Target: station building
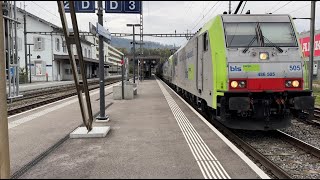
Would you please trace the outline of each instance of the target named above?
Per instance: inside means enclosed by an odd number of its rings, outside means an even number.
[[[35,15],[20,8],[17,8],[17,18],[20,23],[17,28],[17,40],[18,58],[20,62],[20,68],[25,68],[25,52],[24,29],[24,15],[26,15],[26,24],[27,44],[34,44],[30,46],[30,60],[28,54],[27,56],[28,75],[31,76],[32,81],[47,81],[54,81],[73,80],[72,72],[63,31],[62,27],[59,27]],[[92,34],[87,32],[85,35],[81,35],[81,39],[82,55],[83,53],[86,68],[87,78],[93,78],[98,77],[99,65],[99,50],[98,46],[99,42],[99,38]],[[109,76],[121,73],[120,64],[123,55],[124,54],[104,41],[104,56],[105,68],[105,75]],[[75,46],[74,44],[73,47],[76,61],[78,58]],[[27,45],[27,55],[29,52],[29,45]],[[77,72],[80,72],[79,67]]]

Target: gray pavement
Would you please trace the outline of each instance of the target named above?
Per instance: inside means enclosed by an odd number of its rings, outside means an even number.
[[[138,95],[132,100],[112,100],[112,95],[106,97],[106,104],[113,102],[106,112],[110,118],[110,122],[94,124],[94,126],[110,125],[111,129],[105,138],[79,139],[69,139],[58,148],[22,176],[21,178],[141,178],[205,178],[191,150],[156,81],[152,80],[146,80],[138,85]],[[13,170],[17,170],[23,164],[27,162],[41,152],[73,130],[81,121],[79,106],[77,102],[37,118],[14,128],[10,129],[10,143],[12,166]],[[244,178],[255,179],[260,177],[245,163],[203,122],[179,99],[166,87],[168,91],[207,145],[223,166],[231,178]],[[91,98],[94,111],[99,110],[99,101],[95,101],[99,94],[95,94],[95,98]]]

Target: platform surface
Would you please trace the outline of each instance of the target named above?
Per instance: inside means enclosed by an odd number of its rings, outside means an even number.
[[[106,123],[94,123],[94,126],[109,126],[112,127],[105,138],[69,139],[19,178],[131,178],[182,178],[186,179],[195,178],[240,178],[257,179],[265,176],[257,173],[246,163],[205,123],[162,82],[153,79],[139,82],[138,88],[139,92],[133,100],[113,100],[112,94],[106,96],[106,104],[113,103],[105,112],[110,117],[110,121]],[[53,144],[70,133],[81,124],[81,116],[77,98],[74,98],[72,103],[68,104],[68,100],[61,101],[66,105],[35,118],[13,127],[9,130],[10,136],[11,165],[13,173]],[[99,90],[92,93],[91,100],[94,113],[99,111]],[[33,116],[44,111],[40,109],[32,113],[10,118],[11,123],[27,116]],[[111,86],[106,90],[106,94],[112,90]],[[55,109],[54,105],[45,107]]]

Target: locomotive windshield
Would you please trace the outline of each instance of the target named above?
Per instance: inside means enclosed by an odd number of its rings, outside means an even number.
[[[262,46],[267,47],[271,47],[275,45],[281,47],[294,47],[298,46],[293,28],[292,27],[291,23],[272,23],[268,22],[256,23],[244,23],[225,23],[225,31],[226,37],[227,47],[260,47]],[[261,34],[262,35],[258,36],[260,30]],[[266,38],[269,41],[265,41]]]

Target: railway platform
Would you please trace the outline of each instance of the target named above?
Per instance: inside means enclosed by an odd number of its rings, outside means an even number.
[[[111,128],[106,137],[102,138],[70,139],[68,134],[82,124],[80,110],[77,97],[73,97],[42,107],[9,117],[10,156],[11,162],[11,174],[18,178],[131,178],[188,178],[239,179],[246,178],[250,179],[269,178],[266,174],[247,157],[198,114],[190,109],[168,86],[158,79],[151,79],[138,83],[138,93],[133,100],[112,100],[112,85],[106,87],[106,114],[110,117],[110,121],[105,123],[94,123],[93,126],[110,126]],[[98,115],[99,107],[99,90],[90,91],[93,114]]]

